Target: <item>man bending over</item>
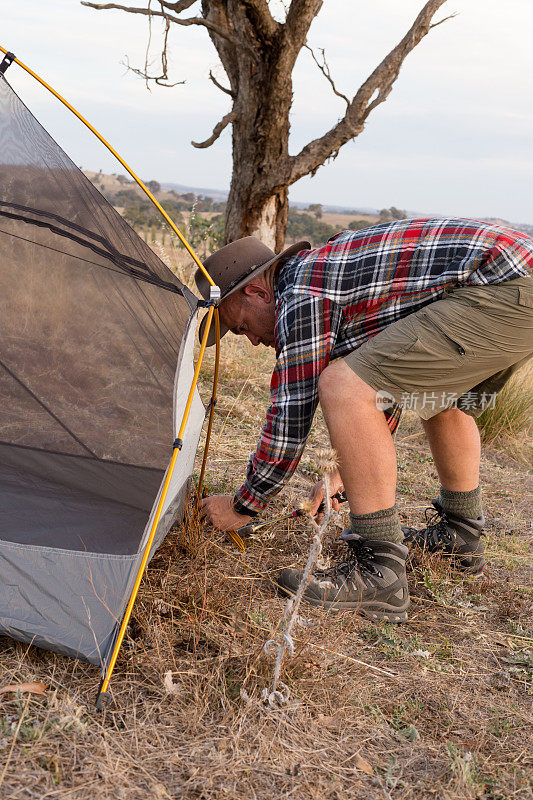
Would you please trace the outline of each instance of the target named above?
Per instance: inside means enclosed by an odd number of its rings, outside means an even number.
[[[347,547],[344,557],[329,569],[315,572],[303,599],[327,609],[354,609],[371,618],[405,622],[409,600],[405,566],[407,551],[396,505],[396,455],[392,436],[403,406],[413,408],[421,418],[441,484],[439,500],[434,502],[439,520],[419,531],[407,529],[407,538],[430,550],[449,555],[454,566],[474,574],[483,569],[483,517],[479,484],[480,440],[475,420],[512,374],[533,353],[533,240],[524,233],[472,220],[427,218],[396,221],[338,234],[323,247],[312,251],[308,242],[299,242],[277,256],[253,236],[238,240],[211,255],[204,265],[223,293],[220,308],[222,335],[229,331],[276,350],[277,359],[271,382],[271,402],[255,454],[250,458],[245,483],[232,495],[213,495],[202,501],[202,514],[220,530],[237,529],[261,512],[293,474],[303,451],[318,402],[322,407],[332,445],[339,457],[339,472],[330,480],[331,495],[343,486],[349,502],[351,527],[342,533]],[[286,593],[295,593],[302,573],[285,569],[277,580]],[[320,484],[312,493],[314,514],[324,495]],[[196,280],[202,295],[208,296],[208,284],[198,270]]]

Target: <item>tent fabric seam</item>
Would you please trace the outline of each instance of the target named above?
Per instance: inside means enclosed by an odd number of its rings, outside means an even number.
[[[65,548],[57,548],[55,547],[24,544],[0,539],[0,551],[3,549],[8,549],[28,551],[36,551],[42,554],[46,553],[55,554],[67,554],[71,557],[80,558],[103,559],[107,561],[112,560],[116,561],[133,560],[138,559],[140,549],[131,554],[119,554],[99,553],[81,550],[69,550]]]
[[[61,255],[67,255],[72,258],[85,264],[90,264],[99,268],[107,270],[113,273],[128,277],[132,277],[132,275],[119,268],[114,268],[108,265],[99,264],[98,262],[68,253],[68,252],[32,240],[12,233],[0,228],[0,234],[6,235],[16,239],[30,243],[41,248],[55,252]],[[135,279],[166,291],[171,291],[164,285],[135,276]],[[177,289],[171,293],[185,295],[182,291]]]
[[[109,248],[110,255],[116,256],[133,266],[146,268],[145,262],[122,253],[109,242],[106,238],[87,229],[75,223],[71,223],[67,219],[56,214],[15,203],[10,203],[0,200],[0,206],[6,207],[18,211],[26,212],[29,214],[33,213],[44,218],[49,218],[90,238]],[[29,224],[38,224],[36,220],[29,218],[17,216],[16,218]],[[0,215],[6,215],[10,212],[3,212],[0,208]],[[181,289],[177,286],[174,287],[181,295]]]
[[[102,458],[95,455],[91,456],[83,454],[69,453],[61,451],[44,449],[39,447],[8,442],[0,440],[0,446],[17,448],[55,455],[76,458],[84,459],[89,462],[96,462],[106,464],[121,466],[134,469],[147,470],[154,472],[164,473],[166,468],[152,467],[135,464]]]
[[[41,228],[46,228],[56,235],[61,236],[87,248],[98,255],[108,260],[119,269],[111,271],[121,274],[124,274],[137,280],[154,285],[166,291],[182,295],[182,291],[175,285],[164,281],[156,276],[151,276],[137,272],[139,265],[146,267],[148,266],[143,262],[137,262],[137,270],[126,262],[125,264],[121,263],[120,259],[107,252],[89,241],[85,241],[69,232],[60,229],[48,222],[29,219],[21,215],[11,214],[0,209],[0,216],[18,221]],[[103,266],[94,262],[86,262],[95,264],[99,268],[103,268]],[[39,245],[39,243],[33,242],[33,244]]]

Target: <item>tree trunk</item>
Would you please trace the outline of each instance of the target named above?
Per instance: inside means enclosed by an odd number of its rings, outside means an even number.
[[[266,17],[261,20],[251,17],[249,4],[238,0],[223,3],[204,0],[204,12],[207,18],[249,44],[249,49],[231,47],[226,40],[209,31],[230,81],[233,99],[232,144],[233,173],[226,211],[226,243],[247,235],[255,235],[276,252],[283,249],[288,215],[288,186],[290,179],[288,144],[290,127],[289,116],[293,98],[292,87],[292,68],[298,51],[288,48],[283,26]]]
[[[226,210],[225,243],[231,242],[242,236],[254,235],[276,252],[283,250],[289,209],[288,194],[288,188],[283,188],[262,202],[252,206],[243,205],[242,199],[244,195],[252,193],[253,185],[242,186],[242,176],[234,174],[227,203]]]
[[[288,163],[289,112],[292,101],[292,83],[289,75],[285,85],[278,88],[269,77],[271,64],[258,66],[241,57],[239,61],[240,73],[239,89],[234,104],[236,115],[232,131],[232,163],[240,165],[239,169],[234,169],[226,209],[226,241],[230,242],[242,236],[255,235],[276,251],[283,247],[288,211],[288,189],[286,184],[273,191],[271,178],[273,164],[278,171],[280,164]]]

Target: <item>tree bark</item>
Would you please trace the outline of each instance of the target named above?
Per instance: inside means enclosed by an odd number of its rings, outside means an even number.
[[[233,36],[251,45],[256,55],[254,59],[248,50],[228,46],[228,39],[221,37],[212,30],[208,31],[230,81],[235,117],[232,124],[232,158],[234,166],[226,210],[226,242],[232,241],[242,236],[255,235],[276,251],[283,248],[288,215],[289,141],[289,115],[293,97],[292,88],[292,69],[298,50],[292,44],[288,49],[286,27],[278,23],[272,18],[266,2],[243,2],[239,0],[202,0],[203,15],[216,26],[232,32]],[[274,191],[269,178],[274,165],[285,165],[286,177]],[[322,0],[313,0],[312,7],[317,12]]]
[[[198,147],[211,146],[228,124],[232,125],[232,148],[233,170],[226,210],[226,243],[247,235],[256,235],[277,252],[283,248],[288,216],[288,187],[305,175],[312,174],[330,158],[335,158],[341,146],[361,133],[370,112],[387,98],[407,56],[434,25],[431,20],[445,0],[428,0],[406,35],[364,82],[351,101],[346,97],[347,108],[344,117],[331,129],[305,146],[298,155],[290,156],[288,150],[290,126],[289,117],[293,99],[292,72],[300,50],[305,46],[310,25],[320,10],[323,0],[291,0],[284,23],[277,22],[271,15],[267,0],[202,0],[202,17],[180,18],[176,16],[194,4],[191,0],[159,0],[160,9],[127,7],[114,4],[82,3],[98,9],[115,8],[132,13],[157,16],[181,25],[201,25],[206,28],[228,77],[229,88],[224,87],[210,74],[211,81],[232,99],[232,108],[215,127],[211,136],[203,142],[193,143]],[[329,71],[319,66],[336,92]]]

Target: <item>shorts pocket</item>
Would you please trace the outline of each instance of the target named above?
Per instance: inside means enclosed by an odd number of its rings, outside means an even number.
[[[518,304],[524,307],[533,308],[533,287],[529,287],[525,288],[523,287],[519,287],[518,292]]]
[[[428,336],[424,330],[419,337],[414,337],[406,346],[399,349],[377,364],[378,369],[388,378],[391,383],[405,391],[423,391],[430,390],[458,369],[458,363],[459,357],[449,341],[438,332],[433,332]]]
[[[389,352],[385,352],[381,354],[382,360],[393,361],[401,360],[412,350],[419,344],[419,340],[416,335],[412,335],[405,343],[400,346],[396,346]]]
[[[446,320],[437,319],[435,314],[426,311],[426,317],[429,327],[434,327],[446,340],[458,357],[468,356],[473,357],[475,356],[474,350],[468,342],[466,336],[461,333],[455,326],[445,324]],[[428,330],[428,335],[431,336],[431,334]]]

